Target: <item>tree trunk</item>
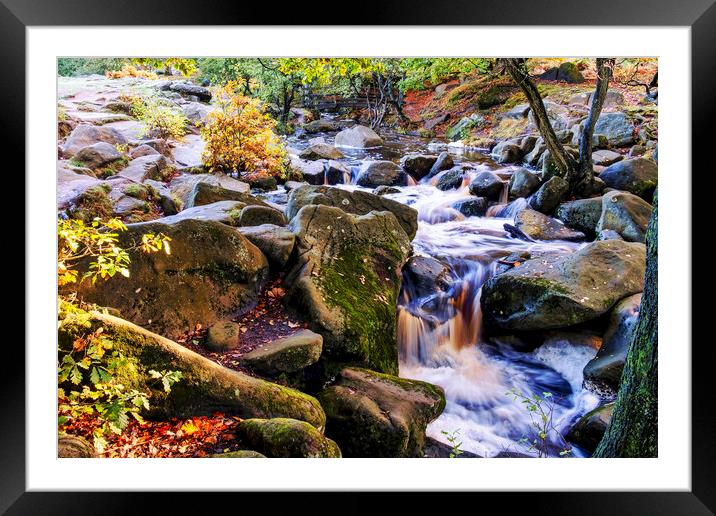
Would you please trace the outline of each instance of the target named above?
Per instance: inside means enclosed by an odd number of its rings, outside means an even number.
[[[615,62],[615,58],[596,58],[597,81],[590,108],[580,139],[580,160],[578,170],[569,177],[570,191],[580,193],[590,190],[593,180],[592,141],[596,124],[601,112],[608,89],[610,78],[612,74]]]
[[[566,151],[558,139],[548,117],[547,112],[537,87],[527,71],[525,58],[508,58],[504,60],[509,74],[525,95],[538,126],[539,131],[557,167],[563,177],[568,178],[577,170],[578,165]]]
[[[610,423],[601,442],[594,453],[594,457],[657,457],[658,453],[658,287],[657,251],[658,200],[655,191],[652,213],[646,233],[647,259],[644,291],[637,323],[630,345],[620,387]]]

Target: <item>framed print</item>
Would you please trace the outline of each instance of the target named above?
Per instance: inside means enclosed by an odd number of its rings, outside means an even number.
[[[260,491],[296,491],[270,500],[273,508],[319,499],[315,492],[346,492],[356,510],[371,508],[377,491],[394,491],[437,492],[433,505],[458,492],[505,497],[534,512],[713,514],[712,398],[706,379],[713,352],[696,329],[713,303],[693,297],[692,274],[707,289],[709,254],[694,253],[692,245],[710,234],[700,195],[712,195],[704,175],[713,106],[714,5],[692,0],[681,5],[525,4],[508,16],[497,4],[438,9],[425,5],[380,5],[337,26],[333,20],[297,14],[294,25],[277,26],[264,9],[128,3],[121,9],[94,2],[24,4],[3,0],[1,24],[7,81],[3,84],[8,149],[25,158],[26,226],[26,350],[8,349],[8,364],[25,375],[5,376],[2,507],[8,514],[117,512],[143,504],[144,491],[169,491],[168,506],[197,511],[204,502],[181,491],[236,492],[262,506]]]

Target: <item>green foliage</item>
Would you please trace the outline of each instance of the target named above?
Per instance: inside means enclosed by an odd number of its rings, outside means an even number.
[[[399,83],[400,91],[419,90],[434,86],[447,80],[475,73],[484,74],[491,69],[494,59],[478,58],[406,58],[400,60],[400,67],[404,72],[404,77]]]
[[[104,75],[107,71],[120,69],[128,60],[125,58],[58,58],[57,65],[57,72],[59,76],[81,76],[95,74]]]
[[[104,335],[102,326],[75,339],[70,350],[58,349],[61,358],[58,368],[58,423],[60,427],[85,414],[95,416],[100,423],[93,431],[94,447],[101,453],[106,445],[106,435],[110,432],[120,435],[129,423],[131,417],[142,423],[141,411],[150,409],[150,393],[126,388],[122,379],[130,379],[137,376],[137,365],[135,359],[131,359],[113,349],[114,343]],[[183,378],[180,371],[165,371],[159,372],[152,370],[150,376],[160,381],[165,392],[170,392],[172,386]],[[77,308],[74,311],[76,316],[88,318],[90,314]]]
[[[441,433],[446,436],[446,438],[452,449],[451,453],[449,454],[449,458],[456,458],[464,452],[460,448],[462,442],[458,440],[459,429],[452,432],[448,432],[444,430]]]
[[[145,136],[152,136],[165,139],[170,138],[179,139],[186,134],[186,128],[189,122],[185,115],[177,108],[166,100],[153,95],[151,96],[123,96],[122,98],[128,100],[131,105],[131,112],[137,119],[145,124]]]
[[[536,394],[528,396],[512,388],[506,395],[513,397],[514,401],[520,401],[530,416],[533,435],[523,437],[518,441],[530,452],[537,452],[538,457],[548,457],[551,439],[554,438],[561,443],[562,449],[558,452],[561,457],[572,453],[571,448],[553,422],[554,408],[553,395],[549,392],[543,392],[542,395]]]
[[[77,282],[79,272],[73,267],[77,262],[86,258],[94,258],[80,280],[91,279],[93,285],[98,279],[107,280],[118,274],[128,277],[130,260],[128,251],[118,246],[118,239],[119,231],[124,231],[127,227],[117,218],[104,221],[97,219],[88,224],[81,220],[68,219],[58,221],[58,282],[60,286]],[[155,252],[163,249],[168,255],[170,252],[169,237],[162,234],[147,233],[143,235],[140,247],[143,252]]]

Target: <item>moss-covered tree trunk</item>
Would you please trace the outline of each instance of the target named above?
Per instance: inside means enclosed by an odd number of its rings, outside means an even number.
[[[647,257],[645,286],[637,324],[630,345],[620,387],[609,426],[593,457],[656,457],[658,453],[658,391],[658,272],[657,255],[658,217],[657,196],[655,192],[652,213],[646,233]]]

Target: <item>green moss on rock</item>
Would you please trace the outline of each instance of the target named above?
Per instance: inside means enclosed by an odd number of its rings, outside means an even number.
[[[243,443],[254,448],[269,457],[282,458],[341,458],[341,452],[337,444],[308,423],[289,418],[257,419],[242,420],[237,429],[237,434]]]

